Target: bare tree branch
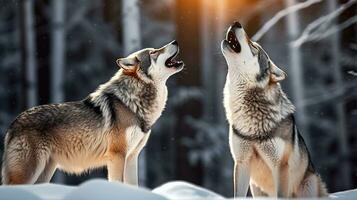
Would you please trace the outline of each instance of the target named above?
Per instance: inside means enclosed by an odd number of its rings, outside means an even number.
[[[357,72],[352,70],[348,71],[347,73],[353,76],[357,76]]]
[[[258,1],[260,2],[251,7],[249,11],[246,15],[245,14],[241,20],[240,18],[241,23],[245,24],[246,23],[254,17],[258,13],[264,12],[265,11],[275,4],[278,0],[266,0],[262,1]]]
[[[357,2],[357,0],[350,0],[350,1],[342,5],[336,10],[327,15],[321,17],[317,19],[308,25],[303,32],[299,38],[292,42],[293,47],[294,46],[300,46],[306,42],[310,41],[319,40],[328,36],[336,32],[349,26],[357,21],[356,17],[353,17],[346,21],[342,24],[336,28],[334,28],[330,30],[328,29],[331,24],[331,22],[348,8]]]
[[[353,24],[357,22],[357,15],[354,16],[345,21],[339,25],[334,27],[323,33],[320,38],[317,39],[322,39],[327,37],[346,28],[347,28]]]
[[[304,2],[303,2],[289,7],[278,12],[274,17],[264,24],[264,26],[251,38],[256,41],[257,41],[261,39],[264,35],[267,32],[282,18],[289,14],[293,12],[295,12],[308,7],[312,5],[320,2],[324,0],[309,0]]]
[[[356,96],[357,95],[357,91],[355,89],[357,85],[357,83],[356,81],[352,81],[354,82],[347,83],[342,86],[343,88],[342,90],[341,88],[336,86],[331,88],[319,95],[318,95],[304,99],[302,106],[307,107],[305,106],[310,106],[318,104],[323,103],[343,97],[345,99],[352,96]],[[342,92],[342,91],[346,91],[347,92]]]

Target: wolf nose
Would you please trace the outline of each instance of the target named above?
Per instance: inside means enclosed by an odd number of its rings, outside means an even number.
[[[178,42],[175,40],[170,43],[173,45],[178,46]]]
[[[232,28],[242,28],[242,25],[237,21],[235,21],[232,26]]]

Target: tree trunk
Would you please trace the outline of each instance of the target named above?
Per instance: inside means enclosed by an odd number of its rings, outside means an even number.
[[[223,105],[222,101],[223,99],[223,90],[226,79],[227,72],[228,70],[227,65],[224,59],[222,54],[216,54],[218,53],[214,54],[213,55],[215,59],[216,69],[217,84],[215,92],[216,93],[215,97],[218,117],[217,122],[220,124],[226,124],[226,114]],[[216,28],[215,45],[212,49],[216,49],[218,47],[220,48],[221,41],[225,38],[225,33],[228,27],[227,26],[227,20],[226,11],[228,7],[228,4],[229,0],[216,0],[215,3],[216,3],[217,13],[217,18],[215,28]],[[215,50],[213,53],[216,52]]]
[[[222,58],[222,55],[218,53],[217,47],[220,47],[220,44],[224,37],[225,29],[227,28],[225,22],[225,10],[227,2],[226,0],[201,0],[201,33],[202,37],[201,42],[201,58],[202,84],[205,98],[202,99],[203,103],[203,116],[204,120],[218,126],[224,124],[226,119],[222,103],[223,95],[222,89],[223,89],[227,72],[226,64]],[[220,169],[212,167],[208,168],[206,165],[204,172],[203,186],[213,188],[215,183],[223,180],[223,175],[213,177],[209,174],[220,174]],[[226,159],[221,158],[217,164],[224,165]]]
[[[338,182],[340,183],[339,188],[340,190],[349,189],[351,185],[351,167],[349,161],[350,155],[349,150],[348,137],[348,133],[346,129],[346,125],[345,104],[343,98],[340,98],[336,104],[336,115],[338,140],[340,151],[340,156],[342,159],[340,170],[341,180]],[[343,77],[341,73],[341,66],[339,60],[341,56],[340,53],[340,34],[341,33],[337,32],[330,37],[330,39],[332,48],[331,49],[332,64],[333,74],[336,86],[336,88],[340,89],[341,94],[345,93],[343,85]],[[327,3],[329,12],[332,12],[338,8],[336,0],[328,0]],[[334,25],[339,21],[335,20]]]
[[[37,89],[37,70],[36,53],[36,49],[35,34],[36,36],[34,25],[34,0],[23,0],[20,6],[21,22],[21,40],[22,46],[21,51],[22,65],[24,68],[23,72],[24,82],[23,89],[25,93],[25,102],[23,102],[23,107],[27,108],[32,107],[38,104]]]
[[[217,66],[214,59],[216,51],[216,39],[215,35],[217,34],[216,28],[215,17],[217,13],[215,1],[209,0],[201,0],[201,4],[200,6],[202,14],[201,19],[201,48],[201,58],[202,56],[201,64],[201,68],[202,74],[201,83],[203,87],[203,91],[206,98],[203,98],[204,110],[204,120],[212,122],[217,121],[218,116],[217,113],[218,111],[216,98],[217,96],[217,81],[216,76]]]
[[[38,98],[39,104],[48,104],[50,101],[50,65],[49,52],[51,52],[50,47],[50,19],[48,16],[48,2],[46,1],[34,1],[35,10],[36,28],[36,45],[37,49],[36,50],[37,63],[38,69],[37,67],[38,83]]]
[[[197,87],[201,85],[201,70],[198,66],[200,65],[200,51],[201,47],[199,38],[201,37],[200,32],[200,0],[176,0],[176,30],[177,36],[176,36],[180,46],[180,58],[185,61],[185,76],[175,76],[177,84],[183,87]],[[189,116],[197,119],[201,117],[202,109],[202,104],[201,100],[191,99],[190,100],[181,104],[175,108],[175,112],[177,120],[174,130],[174,134],[177,142],[175,147],[176,155],[176,161],[175,178],[188,181],[197,184],[202,184],[203,174],[203,168],[200,162],[194,165],[189,162],[189,148],[182,143],[184,138],[190,138],[195,136],[196,130],[186,121]]]
[[[289,53],[290,57],[289,64],[289,74],[291,74],[290,78],[293,97],[294,102],[296,107],[296,118],[299,125],[299,128],[308,146],[310,146],[310,137],[308,133],[306,116],[306,112],[303,105],[304,95],[305,97],[304,87],[303,70],[303,66],[301,60],[301,55],[300,46],[296,47],[290,44],[289,49]],[[289,42],[294,40],[297,39],[300,33],[300,25],[299,20],[298,13],[292,12],[287,15],[287,28]],[[296,0],[285,0],[286,7],[292,6],[296,4]]]
[[[51,88],[50,93],[51,103],[59,103],[64,101],[64,90],[63,86],[64,80],[65,53],[65,30],[64,26],[65,20],[65,6],[66,0],[52,0],[51,5],[52,15],[51,38],[51,81]],[[53,178],[54,182],[59,183],[65,183],[65,175],[58,170]]]
[[[65,30],[64,26],[65,20],[65,6],[66,0],[52,0],[52,30],[51,28],[52,33],[51,42],[51,82],[52,80],[51,89],[51,102],[55,103],[64,102],[64,92],[63,87],[64,77],[65,55]]]
[[[122,3],[122,7],[123,39],[124,55],[126,56],[131,53],[140,49],[141,47],[140,25],[140,12],[138,4],[139,0],[123,0]]]
[[[201,18],[201,36],[202,34],[201,43],[201,68],[202,74],[201,83],[204,89],[204,96],[208,98],[203,98],[204,110],[204,119],[216,123],[225,123],[226,118],[222,103],[223,94],[222,89],[224,87],[227,71],[226,64],[220,53],[216,53],[220,50],[220,42],[224,39],[226,27],[225,12],[227,1],[225,0],[201,0],[202,15]]]
[[[140,49],[141,48],[140,21],[140,9],[138,4],[139,0],[122,0],[122,24],[123,30],[122,28],[123,33],[122,34],[123,38],[124,56],[126,56],[131,53]],[[145,149],[143,149],[140,155],[138,163],[138,167],[139,171],[138,170],[139,181],[140,185],[146,185],[146,175],[147,177],[146,168],[146,156]]]

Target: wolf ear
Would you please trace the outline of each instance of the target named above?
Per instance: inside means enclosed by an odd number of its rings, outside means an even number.
[[[270,61],[270,80],[273,82],[278,82],[284,80],[286,76],[286,73],[275,65],[274,63]]]
[[[139,61],[136,56],[135,57],[123,58],[117,59],[116,61],[117,65],[123,69],[125,71],[129,72],[133,72],[137,70],[139,63]]]

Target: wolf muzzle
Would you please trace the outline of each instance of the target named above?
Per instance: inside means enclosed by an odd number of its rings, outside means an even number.
[[[228,45],[234,52],[239,53],[241,52],[241,46],[236,35],[236,30],[238,29],[242,29],[242,25],[238,22],[236,22],[238,21],[234,22],[232,26],[230,27],[226,36],[226,40]]]

